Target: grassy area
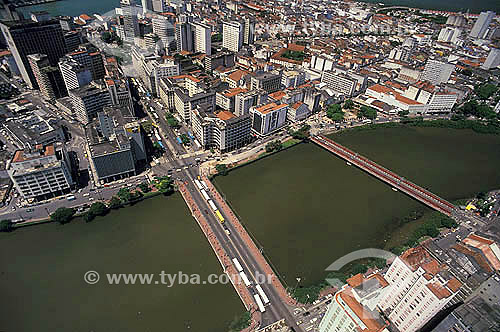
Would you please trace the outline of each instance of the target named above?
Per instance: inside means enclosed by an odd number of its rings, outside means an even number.
[[[282,148],[285,149],[300,143],[301,141],[302,140],[295,139],[291,139],[289,140],[288,140],[282,143]]]
[[[303,61],[305,57],[305,53],[301,51],[296,51],[286,50],[282,55],[282,57],[293,60],[302,62]]]

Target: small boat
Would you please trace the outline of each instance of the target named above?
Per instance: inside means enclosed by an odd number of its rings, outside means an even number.
[[[399,191],[397,189],[393,187],[392,190],[396,192]]]
[[[349,162],[345,163],[349,166],[353,165]]]

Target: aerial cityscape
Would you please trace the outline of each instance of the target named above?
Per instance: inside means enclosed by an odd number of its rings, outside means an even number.
[[[0,289],[2,309],[0,332],[36,331],[367,332],[500,332],[500,14],[500,3],[491,0],[469,1],[389,0],[379,1],[269,0],[0,0]]]

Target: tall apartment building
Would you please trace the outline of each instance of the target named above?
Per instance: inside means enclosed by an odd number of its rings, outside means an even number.
[[[282,104],[270,103],[262,106],[256,107],[255,106],[250,108],[250,113],[252,120],[252,131],[260,136],[264,136],[269,134],[275,131],[280,128],[284,125],[287,118],[287,113],[289,106],[288,104]]]
[[[243,34],[243,44],[248,45],[250,45],[254,43],[255,37],[255,22],[254,18],[246,17],[244,21]]]
[[[175,41],[175,29],[171,16],[161,15],[154,15],[152,19],[153,33],[157,35],[160,39],[165,49],[169,50],[174,47]]]
[[[235,97],[235,106],[234,104],[235,109],[234,111],[235,115],[240,116],[247,114],[249,114],[251,107],[263,104],[267,102],[268,93],[262,90],[250,90],[250,91],[238,94]]]
[[[321,78],[321,82],[326,84],[326,86],[332,90],[338,95],[349,97],[353,96],[356,90],[358,82],[357,80],[345,74],[339,73],[338,74],[334,71],[324,71]]]
[[[441,29],[438,37],[438,41],[445,42],[450,42],[453,44],[457,44],[462,33],[461,29],[456,27],[454,28],[449,27],[445,27]]]
[[[96,117],[98,112],[102,111],[103,107],[111,105],[111,98],[108,90],[99,88],[92,84],[71,90],[70,89],[69,93],[76,117],[82,124],[86,124]]]
[[[378,302],[379,307],[400,331],[415,332],[422,327],[442,309],[446,306],[457,293],[462,285],[458,280],[449,273],[447,266],[438,263],[423,247],[419,246],[408,250],[394,260],[384,277],[391,286]]]
[[[153,10],[153,4],[152,0],[142,0],[141,2],[143,13],[144,14]]]
[[[134,67],[138,72],[141,80],[149,91],[155,95],[159,95],[159,82],[160,78],[165,77],[176,76],[180,74],[180,65],[176,61],[168,59],[163,59],[155,55],[142,52],[136,48],[133,51],[132,56]]]
[[[470,33],[470,37],[475,38],[481,39],[485,37],[488,31],[489,26],[491,22],[495,16],[495,13],[491,11],[486,11],[488,12],[481,12],[480,15],[476,21]]]
[[[72,171],[70,159],[63,143],[58,143],[47,146],[37,145],[35,149],[31,150],[20,150],[16,151],[12,159],[7,163],[6,170],[16,189],[21,196],[26,199],[42,200],[68,193],[75,184],[72,175]]]
[[[215,149],[223,153],[235,150],[244,146],[250,141],[251,121],[249,114],[239,117],[228,111],[223,111],[216,113],[207,111],[204,105],[199,105],[192,111],[191,120],[191,127],[194,135],[198,140],[204,149]]]
[[[134,38],[140,36],[139,30],[139,26],[137,14],[138,14],[138,10],[135,0],[121,0],[120,4],[123,14],[123,24],[124,40],[128,42],[133,43],[134,42]]]
[[[104,78],[105,72],[104,60],[101,52],[89,43],[84,45],[80,45],[77,50],[66,55],[64,58],[69,58],[76,61],[81,64],[87,67],[91,71],[92,75],[92,80],[98,80]]]
[[[488,70],[500,66],[500,49],[492,48],[485,61],[482,65],[482,69]]]
[[[64,37],[68,52],[72,52],[76,50],[82,43],[82,37],[79,31],[69,31],[64,33]]]
[[[37,84],[44,99],[54,101],[62,97],[67,96],[67,91],[61,73],[57,67],[51,66],[46,55],[40,54],[32,54],[27,56],[32,71],[35,77]]]
[[[402,47],[397,47],[392,49],[389,55],[389,59],[397,60],[398,61],[409,62],[411,56],[413,52],[413,49],[409,47],[405,47],[401,46]]]
[[[421,80],[428,81],[433,84],[436,85],[447,82],[451,76],[455,67],[453,64],[442,62],[437,60],[429,59],[426,64],[421,76]]]
[[[236,53],[241,49],[243,43],[244,33],[243,25],[239,22],[234,21],[230,22],[223,22],[223,47],[227,49]]]
[[[19,21],[1,22],[0,27],[5,37],[23,79],[29,87],[34,89],[38,88],[37,82],[28,60],[27,56],[30,54],[45,54],[49,61],[50,65],[56,66],[58,61],[67,51],[66,45],[61,26],[57,20],[49,20],[40,22],[26,21]]]
[[[185,51],[192,52],[193,50],[193,36],[192,25],[188,22],[183,23],[177,22],[175,28],[176,42],[177,48],[177,52]]]
[[[92,80],[92,74],[90,70],[84,65],[68,57],[63,57],[59,63],[59,67],[67,90],[72,90],[89,84]]]
[[[194,32],[194,51],[203,53],[209,56],[211,55],[211,27],[205,24],[196,22],[197,23],[192,23],[193,28]]]
[[[389,332],[387,328],[389,324],[378,311],[376,307],[376,300],[388,290],[389,284],[381,274],[373,274],[367,277],[359,274],[348,279],[346,284],[335,294],[319,326],[320,332]]]
[[[251,77],[250,82],[251,90],[255,90],[260,89],[270,93],[280,90],[281,86],[281,75],[277,74],[267,73],[264,73]]]
[[[135,175],[138,164],[146,160],[146,156],[143,137],[140,126],[135,117],[133,117],[128,108],[106,107],[98,113],[96,118],[86,126],[85,131],[87,143],[86,148],[93,179],[97,183],[104,183]]]

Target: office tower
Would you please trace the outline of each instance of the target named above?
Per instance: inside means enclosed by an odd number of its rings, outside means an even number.
[[[152,5],[153,11],[158,13],[162,13],[166,11],[167,4],[166,4],[165,0],[152,0]]]
[[[57,18],[64,32],[65,31],[71,31],[74,29],[74,25],[73,18],[69,16],[58,16]]]
[[[89,69],[92,74],[92,80],[98,80],[104,78],[105,74],[104,60],[100,51],[96,49],[93,45],[89,44],[83,44],[85,45],[80,45],[78,49],[73,52],[66,55],[65,58],[69,58],[85,66]]]
[[[255,32],[255,21],[252,19],[254,18],[246,17],[244,21],[244,28],[243,43],[247,45],[249,45],[253,44],[255,36],[254,34]]]
[[[176,30],[176,36],[177,52],[186,51],[190,52],[193,51],[193,34],[192,27],[190,23],[177,23],[175,28]]]
[[[137,14],[138,12],[136,5],[135,0],[121,0],[121,6],[123,13],[123,24],[124,40],[128,42],[133,42],[135,37],[139,37],[139,26]]]
[[[199,23],[192,23],[193,28],[194,32],[194,52],[201,52],[207,55],[211,55],[211,27],[205,24]]]
[[[241,48],[243,41],[243,27],[241,23],[233,21],[234,22],[223,22],[223,47],[229,50],[234,52],[238,52]]]
[[[80,32],[76,31],[69,31],[64,33],[64,37],[68,52],[72,52],[78,48],[81,43],[82,45],[82,38]]]
[[[23,79],[30,88],[38,88],[37,83],[27,57],[30,54],[45,54],[49,61],[50,65],[56,66],[58,61],[67,51],[65,42],[60,23],[56,20],[50,20],[41,22],[24,21],[12,22],[0,22],[0,27],[7,41]]]
[[[68,57],[63,57],[59,63],[59,67],[67,90],[72,90],[84,86],[88,84],[92,81],[92,74],[90,70],[84,65]]]
[[[479,39],[484,38],[488,30],[488,28],[492,20],[495,16],[495,13],[491,11],[486,11],[488,12],[481,12],[481,13],[474,25],[470,33],[470,37]]]
[[[111,98],[108,90],[99,88],[91,84],[76,89],[70,90],[69,95],[74,108],[74,111],[78,121],[79,121],[83,124],[89,123],[92,119],[96,118],[98,112],[102,111],[103,107],[111,105]]]
[[[143,14],[147,14],[146,13],[153,10],[153,4],[152,0],[142,0],[142,4]]]
[[[453,64],[450,64],[436,60],[429,59],[426,64],[423,72],[421,78],[424,81],[428,81],[435,85],[440,85],[438,84],[444,83],[448,81],[455,67]]]
[[[160,39],[162,43],[164,48],[168,50],[172,47],[175,41],[175,30],[174,26],[170,20],[168,16],[160,15],[155,15],[152,19],[153,33],[157,35]]]
[[[12,159],[7,166],[7,172],[17,190],[24,199],[33,199],[42,200],[61,195],[69,192],[75,183],[72,177],[71,162],[65,147],[63,143],[58,143],[45,146],[37,145],[35,149],[29,150],[20,150],[16,151]]]
[[[483,69],[488,70],[492,68],[496,68],[496,67],[500,66],[500,49],[492,48],[488,56],[482,66]]]
[[[56,99],[66,96],[67,93],[61,73],[57,67],[51,66],[47,56],[42,54],[32,54],[27,56],[30,66],[43,97],[47,100],[53,101]]]

